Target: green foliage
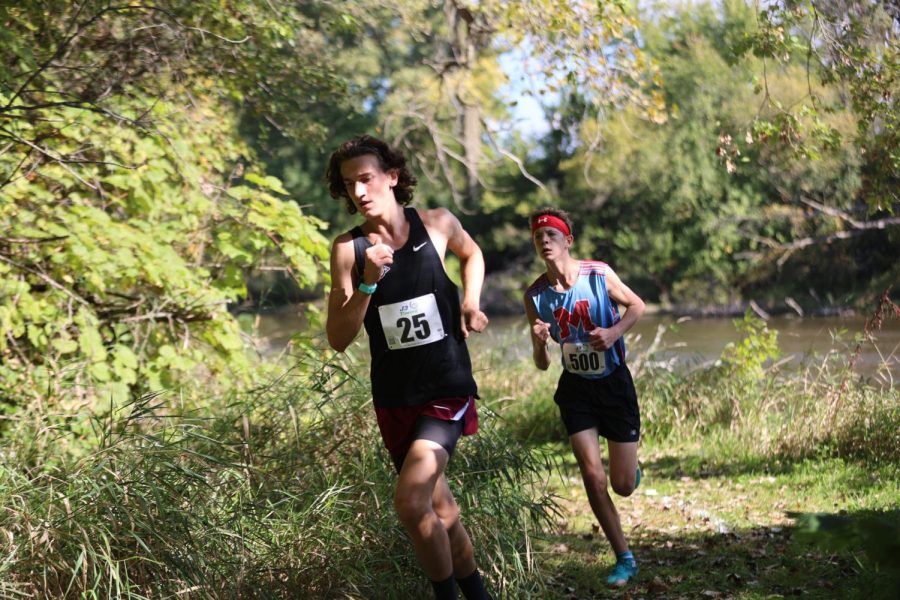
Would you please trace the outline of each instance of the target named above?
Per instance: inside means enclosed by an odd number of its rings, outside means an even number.
[[[1,9],[10,45],[3,45],[4,68],[0,82],[0,112],[5,118],[0,134],[5,143],[0,159],[0,316],[5,329],[0,344],[0,395],[5,411],[34,401],[60,416],[159,389],[199,383],[187,394],[200,393],[205,380],[225,387],[248,381],[254,374],[236,323],[225,308],[244,294],[243,271],[260,265],[286,269],[302,287],[320,283],[320,261],[328,255],[320,221],[307,215],[287,199],[281,182],[248,163],[249,151],[237,136],[234,112],[224,96],[240,96],[248,108],[254,95],[273,112],[279,100],[266,101],[253,90],[285,51],[280,41],[296,32],[277,24],[278,18],[254,3],[237,3],[238,12],[217,12],[205,4],[161,4],[127,8],[91,1],[77,7],[56,3]]]
[[[251,371],[236,324],[224,308],[244,293],[242,270],[279,255],[301,285],[311,286],[319,282],[319,263],[328,253],[320,222],[275,195],[284,193],[279,181],[249,172],[239,179],[241,146],[228,137],[229,123],[211,107],[196,106],[187,114],[161,103],[155,109],[167,118],[156,135],[137,136],[131,129],[108,123],[101,115],[57,108],[49,116],[78,124],[58,133],[57,143],[74,146],[85,143],[84,134],[106,139],[102,161],[80,165],[48,163],[6,185],[0,198],[0,223],[5,234],[0,241],[0,263],[5,272],[0,300],[6,335],[0,341],[2,394],[15,405],[34,399],[77,406],[103,399],[122,402],[133,393],[178,386],[202,375],[224,383],[246,381]]]
[[[64,445],[72,433],[35,430],[23,417],[10,444],[0,449],[0,500],[8,509],[0,525],[3,556],[0,595],[39,594],[134,598],[168,596],[190,588],[196,597],[311,598],[315,597],[410,598],[429,593],[410,545],[395,516],[391,503],[396,477],[372,417],[368,386],[348,375],[346,364],[313,351],[294,356],[297,365],[274,382],[246,393],[210,396],[200,409],[183,408],[174,393],[147,396],[113,408],[105,418],[92,420],[101,440],[100,447],[75,461],[58,462],[58,448],[50,444],[28,462],[20,452],[29,439],[51,436]],[[482,433],[461,442],[448,476],[477,549],[479,561],[493,591],[520,598],[542,577],[529,542],[546,524],[555,506],[545,491],[544,462],[498,434],[488,417],[482,419]]]
[[[787,143],[797,152],[809,158],[818,158],[821,153],[838,147],[841,139],[850,138],[855,150],[864,157],[862,198],[872,213],[883,210],[891,212],[899,200],[897,174],[900,170],[900,125],[896,91],[900,82],[900,67],[896,35],[897,11],[880,2],[857,0],[835,3],[812,0],[807,2],[772,3],[761,9],[756,18],[760,26],[734,45],[737,53],[751,53],[777,65],[801,61],[806,61],[809,84],[807,94],[791,104],[779,102],[766,91],[764,102],[775,110],[754,122],[752,129],[777,143]],[[827,123],[828,113],[833,109],[816,84],[841,83],[848,91],[856,127],[854,132],[843,132]]]
[[[153,121],[154,100],[179,96],[186,88],[205,95],[211,90],[217,99],[234,101],[263,118],[284,122],[286,128],[298,135],[319,134],[323,128],[314,118],[322,97],[333,94],[332,102],[343,100],[344,81],[335,76],[327,61],[328,47],[316,32],[316,23],[292,6],[245,0],[228,0],[219,3],[164,0],[138,5],[116,5],[100,0],[91,0],[75,4],[61,0],[0,6],[0,20],[4,22],[0,82],[0,113],[17,120],[48,107],[66,106],[119,119],[143,128]],[[328,13],[317,15],[320,27],[340,19],[340,14]],[[137,105],[123,106],[120,102],[123,97],[138,101]],[[41,139],[25,137],[21,141]]]
[[[748,381],[754,382],[763,377],[766,364],[779,358],[778,334],[777,330],[769,330],[765,321],[753,316],[748,309],[742,320],[734,320],[735,328],[742,337],[738,343],[729,343],[722,352],[721,360],[730,371],[732,376]]]

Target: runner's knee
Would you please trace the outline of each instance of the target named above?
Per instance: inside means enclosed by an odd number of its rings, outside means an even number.
[[[608,481],[604,470],[601,463],[596,465],[586,466],[582,468],[582,473],[585,484],[586,485],[602,494],[607,491]]]
[[[417,493],[413,490],[398,486],[394,496],[394,507],[397,514],[401,521],[405,525],[412,525],[421,521],[423,517],[429,513],[433,512],[430,496]]]
[[[435,504],[433,508],[444,526],[448,531],[457,524],[460,523],[460,510],[458,506],[455,502]]]
[[[635,479],[633,473],[631,477],[624,475],[617,476],[612,479],[612,487],[616,494],[623,497],[628,497],[634,492],[635,486]]]

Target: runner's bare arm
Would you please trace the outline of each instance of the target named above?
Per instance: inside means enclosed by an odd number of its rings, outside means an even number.
[[[541,370],[548,370],[551,361],[550,352],[548,345],[550,338],[550,327],[548,323],[541,321],[533,304],[527,293],[524,298],[524,306],[527,318],[530,328],[530,332],[533,354],[533,359],[535,366]]]
[[[371,296],[356,289],[351,275],[355,260],[352,237],[348,234],[343,234],[334,240],[331,255],[331,278],[332,286],[328,301],[326,328],[327,336],[330,346],[341,353],[347,348],[359,332]],[[373,283],[367,273],[364,277],[367,283]]]
[[[447,248],[459,257],[463,288],[462,312],[463,316],[463,334],[467,337],[470,330],[480,332],[488,325],[488,317],[480,310],[480,298],[485,272],[484,258],[479,246],[463,228],[458,219],[448,209],[441,208],[427,211],[426,224],[447,240]]]
[[[606,275],[607,290],[609,297],[621,307],[625,308],[625,313],[618,323],[607,329],[597,328],[590,333],[590,346],[600,350],[607,350],[633,326],[645,311],[645,305],[641,298],[634,293],[628,286],[624,284],[611,268],[607,268]]]
[[[629,288],[618,276],[611,268],[608,268],[606,277],[608,294],[620,307],[624,307],[626,311],[619,322],[612,328],[617,330],[617,337],[624,335],[638,320],[643,314],[645,310],[645,304],[642,299]]]

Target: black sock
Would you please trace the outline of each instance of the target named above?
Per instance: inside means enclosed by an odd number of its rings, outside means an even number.
[[[492,600],[492,598],[487,592],[484,586],[480,573],[477,568],[471,574],[463,578],[457,578],[457,584],[467,600]]]
[[[442,581],[431,581],[432,586],[434,591],[436,600],[458,600],[456,582],[452,574],[450,577]]]

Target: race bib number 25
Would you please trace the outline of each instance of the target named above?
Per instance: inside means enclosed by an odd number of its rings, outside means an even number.
[[[576,342],[574,343],[564,343],[562,346],[563,360],[565,368],[572,373],[583,374],[601,374],[606,370],[605,357],[605,353],[594,349],[587,343]]]
[[[444,330],[434,294],[430,293],[416,298],[378,307],[380,320],[388,346],[390,350],[419,346],[439,341],[445,337]]]

